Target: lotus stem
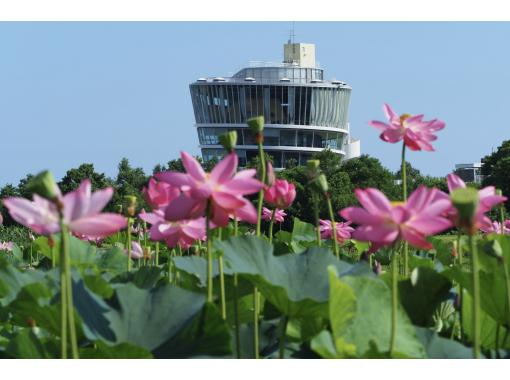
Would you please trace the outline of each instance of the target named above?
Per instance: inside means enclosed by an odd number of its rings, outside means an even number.
[[[337,240],[336,229],[336,223],[334,218],[334,214],[330,196],[329,193],[326,193],[326,197],[328,206],[329,215],[331,220],[332,232],[332,238],[333,242],[334,252],[338,260],[339,258],[340,260],[339,249]]]
[[[314,191],[314,193],[312,193],[312,198],[314,211],[314,215],[316,228],[315,227],[316,233],[316,237],[317,245],[320,247],[322,243],[321,238],[320,232],[319,211],[317,195]]]
[[[259,360],[259,327],[258,325],[259,311],[258,292],[257,287],[254,287],[253,296],[253,320],[254,324],[253,339],[254,358]]]
[[[208,302],[213,302],[213,283],[212,279],[213,275],[212,248],[212,231],[210,227],[210,216],[211,212],[210,201],[207,205],[206,216],[206,225],[207,247],[207,298]]]
[[[127,228],[127,253],[127,272],[131,272],[131,254],[132,250],[131,237],[132,217],[128,217]]]
[[[280,322],[281,326],[279,344],[279,358],[284,360],[285,356],[284,354],[285,352],[286,333],[288,321],[288,316],[284,315],[281,320]]]
[[[61,323],[60,327],[61,349],[61,358],[66,360],[67,356],[67,319],[68,321],[67,312],[67,276],[65,262],[65,252],[64,239],[61,238],[60,261],[60,313]],[[63,223],[61,220],[60,224],[61,230],[63,226]],[[53,254],[53,248],[51,248],[52,252]]]
[[[72,355],[73,359],[79,359],[76,329],[74,318],[74,310],[72,290],[72,277],[69,246],[69,233],[67,227],[64,223],[63,219],[63,215],[60,215],[61,241],[61,257],[64,261],[61,264],[64,268],[65,290],[67,317],[69,325],[69,331]]]
[[[408,201],[407,200],[407,186],[406,165],[405,156],[406,150],[406,146],[403,140],[402,149],[402,162],[401,166],[402,186],[402,197],[404,202]],[[404,273],[405,277],[409,277],[409,259],[408,244],[404,240],[403,249],[404,269]]]
[[[155,265],[158,266],[159,266],[159,241],[157,241],[155,245]]]
[[[221,307],[222,317],[225,321],[227,317],[226,306],[225,286],[224,269],[224,264],[222,255],[219,255],[218,259],[218,263],[220,279],[220,291]]]
[[[241,358],[240,327],[239,321],[238,298],[238,277],[237,273],[234,273],[233,280],[233,284],[234,320],[235,327],[234,331],[235,333],[236,351],[236,355],[239,360]],[[234,214],[234,236],[238,236],[238,221],[236,216]]]
[[[271,220],[269,226],[269,243],[272,244],[273,236],[273,227],[275,219],[276,208],[272,210]]]
[[[390,345],[389,349],[390,357],[394,355],[396,341],[397,323],[397,316],[398,294],[398,280],[397,263],[398,249],[394,248],[392,252],[391,263],[391,326]]]
[[[474,237],[472,233],[469,233],[469,238],[471,265],[472,278],[473,290],[473,301],[472,305],[473,325],[472,327],[473,331],[473,358],[480,358],[480,296],[479,271],[479,267],[477,251]]]
[[[260,181],[265,184],[266,178],[266,166],[264,152],[262,142],[259,137],[258,147],[260,166]],[[259,191],[258,197],[257,212],[257,216],[256,235],[259,236],[261,235],[261,221],[263,202],[264,192],[264,188]]]

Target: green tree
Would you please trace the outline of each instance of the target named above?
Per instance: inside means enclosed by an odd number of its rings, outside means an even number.
[[[399,185],[395,184],[395,179],[393,173],[387,169],[383,167],[379,160],[366,154],[365,155],[345,161],[342,166],[342,170],[347,173],[354,188],[368,188],[370,187],[380,189],[390,200],[399,200],[401,197],[401,191]]]
[[[9,197],[19,196],[19,193],[17,188],[11,184],[6,184],[0,191],[0,200],[4,200],[2,199]],[[3,203],[0,202],[0,212],[2,215],[3,219],[3,223],[5,226],[9,226],[15,224],[14,220],[12,219]]]
[[[482,160],[482,175],[484,175],[483,186],[494,186],[502,191],[504,195],[510,198],[510,182],[509,178],[510,168],[510,140],[506,140],[498,147],[496,151],[486,156]],[[507,210],[510,209],[510,199],[505,204]]]
[[[144,208],[148,208],[143,196],[142,191],[143,187],[147,184],[149,177],[144,172],[143,168],[133,168],[130,164],[128,158],[123,158],[118,166],[118,173],[114,182],[115,192],[111,202],[108,206],[108,210],[113,210],[116,204],[122,204],[126,195],[133,195],[137,197],[138,201],[138,209]]]
[[[89,179],[91,182],[93,192],[94,191],[108,187],[113,185],[112,180],[106,177],[104,173],[99,173],[95,172],[93,164],[86,163],[79,166],[79,167],[68,170],[58,185],[63,193],[65,193],[76,190],[80,184],[84,179]]]

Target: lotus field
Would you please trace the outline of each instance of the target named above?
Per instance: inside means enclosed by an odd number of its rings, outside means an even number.
[[[358,204],[339,210],[333,209],[327,179],[316,160],[307,161],[308,184],[317,207],[321,203],[328,205],[329,219],[321,220],[316,212],[315,223],[304,223],[288,211],[296,196],[296,185],[278,177],[265,157],[263,137],[264,121],[262,117],[247,120],[259,148],[259,168],[239,170],[234,131],[220,137],[227,154],[208,174],[189,153],[180,154],[186,173],[168,171],[155,174],[144,189],[145,200],[153,209],[139,211],[136,197],[127,196],[117,213],[102,212],[114,194],[111,187],[92,192],[90,180],[84,180],[77,190],[62,194],[50,172],[43,172],[31,181],[32,199],[12,197],[1,200],[13,219],[33,232],[31,245],[22,248],[10,242],[0,242],[0,358],[483,358],[510,357],[510,221],[504,221],[503,203],[506,199],[494,186],[476,190],[451,173],[447,178],[449,193],[423,186],[407,195],[405,155],[411,151],[434,151],[432,143],[445,124],[437,119],[424,121],[424,115],[398,115],[387,105],[383,106],[387,121],[373,121],[369,124],[380,130],[380,140],[400,146],[402,162],[402,194],[400,202],[392,202],[377,188],[355,189]],[[288,231],[278,227],[289,217],[293,227]]]

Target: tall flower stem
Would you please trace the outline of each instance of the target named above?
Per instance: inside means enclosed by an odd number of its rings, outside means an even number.
[[[402,147],[402,162],[401,166],[402,186],[402,198],[405,203],[407,200],[407,185],[406,166],[406,162],[405,158],[406,148],[405,142],[403,142]],[[404,271],[405,278],[409,276],[409,257],[408,246],[407,242],[404,242],[403,247]]]
[[[221,307],[222,317],[225,321],[227,317],[226,306],[225,283],[224,272],[224,265],[223,256],[219,255],[218,259],[218,263],[220,279],[220,291]]]
[[[128,251],[127,258],[127,272],[131,272],[131,255],[132,251],[131,236],[132,218],[128,216],[127,221],[127,232],[126,230],[127,238],[127,253]]]
[[[506,303],[506,310],[508,318],[507,325],[508,326],[510,326],[510,277],[507,265],[506,259],[503,256],[502,264],[504,273],[505,281],[506,294],[507,298]],[[507,326],[507,330],[508,332],[508,328]]]
[[[281,325],[279,343],[279,357],[280,359],[284,359],[285,346],[286,338],[286,333],[288,321],[288,316],[284,315],[281,320],[280,323]]]
[[[473,325],[472,327],[473,331],[473,358],[480,358],[480,295],[479,272],[479,267],[478,258],[475,239],[472,233],[470,233],[469,236],[470,253],[471,265],[472,280],[473,288],[473,301],[472,305]]]
[[[66,360],[67,356],[67,334],[68,330],[67,325],[67,276],[65,262],[65,252],[64,241],[61,237],[60,262],[60,313],[61,323],[60,327],[61,349],[61,358]]]
[[[327,200],[329,215],[331,220],[332,232],[332,238],[333,242],[334,252],[338,260],[339,258],[340,260],[339,249],[337,240],[336,227],[336,223],[334,217],[333,206],[332,208],[331,198],[329,193],[325,194]]]
[[[316,233],[316,241],[318,246],[320,247],[322,242],[321,241],[319,215],[319,209],[317,195],[314,191],[314,193],[312,193],[312,197],[314,213],[315,224],[316,228],[315,227]]]
[[[393,354],[395,349],[396,340],[397,324],[397,317],[398,295],[398,262],[397,258],[398,254],[398,250],[395,246],[392,252],[391,263],[391,325],[390,346],[389,350],[390,354],[390,358]]]
[[[64,223],[63,215],[60,215],[61,243],[61,256],[62,262],[61,264],[64,268],[65,290],[65,296],[66,298],[65,303],[67,311],[67,321],[69,325],[69,331],[72,355],[73,359],[79,359],[78,349],[76,329],[74,319],[74,310],[72,290],[72,276],[70,259],[69,240],[69,235],[67,227]]]
[[[238,277],[237,273],[234,273],[233,280],[233,296],[234,318],[234,322],[235,328],[234,328],[236,347],[236,356],[238,359],[241,358],[240,335],[239,313],[238,306]],[[234,237],[238,236],[238,221],[236,215],[234,215]]]
[[[258,149],[260,165],[260,181],[265,184],[266,178],[266,165],[264,152],[262,142],[262,138],[261,136],[257,138],[259,140],[258,145]],[[264,195],[264,189],[261,189],[258,194],[257,215],[256,235],[259,236],[261,235],[261,223],[262,211]]]
[[[254,328],[253,332],[254,350],[254,356],[257,360],[259,357],[259,333],[258,329],[259,317],[259,312],[258,291],[255,285],[253,293],[254,300],[253,301],[253,318]],[[263,133],[259,132],[256,136],[260,165],[260,181],[265,184],[266,178],[266,165],[264,152],[263,147]],[[262,212],[264,193],[264,189],[260,189],[258,197],[257,212],[257,217],[256,234],[259,238],[261,235],[261,222]]]
[[[269,243],[272,244],[273,236],[273,227],[275,219],[276,209],[276,208],[272,210],[271,220],[269,226]]]
[[[213,302],[213,272],[212,249],[212,231],[210,227],[211,209],[209,201],[207,205],[206,216],[206,220],[207,252],[207,298],[208,302]]]
[[[159,242],[158,240],[155,244],[155,265],[158,266],[159,266]]]
[[[458,287],[459,295],[459,312],[460,334],[460,340],[463,341],[463,307],[462,309],[463,301],[463,288],[459,283]],[[463,264],[463,255],[461,243],[461,231],[462,230],[458,229],[457,234],[457,238],[456,242],[457,248],[458,263],[461,268],[462,268]]]

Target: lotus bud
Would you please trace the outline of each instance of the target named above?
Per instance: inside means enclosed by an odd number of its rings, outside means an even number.
[[[472,223],[478,208],[479,199],[477,190],[472,188],[456,188],[451,194],[451,199],[452,203],[457,210],[459,215],[460,220],[459,221],[461,226],[471,227],[473,223]],[[474,231],[469,231],[470,234]]]
[[[257,116],[259,117],[254,117],[247,120],[247,123],[252,132],[256,135],[262,134],[262,133],[264,129],[264,117],[262,116]]]
[[[273,185],[276,179],[276,178],[273,167],[270,161],[268,161],[266,167],[267,165],[266,174],[266,185],[270,187]]]
[[[230,131],[219,136],[219,141],[220,143],[224,148],[227,152],[232,153],[235,149],[237,141],[237,133],[234,129],[234,131]]]
[[[127,215],[131,217],[135,216],[136,212],[137,203],[137,199],[136,196],[131,195],[127,195],[123,197],[126,203],[126,207]]]
[[[318,175],[320,166],[320,160],[308,160],[307,163],[307,173],[309,178],[314,178]]]
[[[36,176],[29,182],[27,186],[28,190],[42,197],[52,201],[58,198],[60,192],[53,176],[51,172],[47,171],[43,171]]]
[[[318,186],[322,192],[326,193],[329,191],[329,187],[328,182],[325,175],[322,173],[320,174],[319,174],[316,180]]]

